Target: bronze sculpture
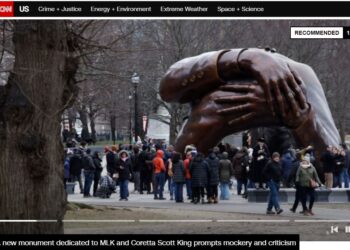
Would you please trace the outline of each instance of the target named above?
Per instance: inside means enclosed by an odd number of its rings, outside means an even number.
[[[189,144],[195,144],[199,151],[204,152],[215,145],[224,137],[230,134],[249,129],[264,126],[284,126],[291,130],[298,145],[302,147],[314,145],[317,157],[329,145],[339,145],[340,137],[334,122],[322,87],[315,73],[310,66],[295,61],[271,50],[255,49],[233,49],[205,53],[198,56],[183,59],[171,66],[163,78],[160,85],[160,94],[163,100],[169,102],[191,103],[192,109],[188,120],[183,126],[176,143],[176,150],[182,152],[185,146]]]

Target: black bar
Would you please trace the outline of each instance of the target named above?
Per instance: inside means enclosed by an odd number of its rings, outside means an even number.
[[[201,1],[181,2],[169,2],[165,1],[159,2],[148,1],[128,2],[103,2],[84,1],[80,2],[68,1],[62,1],[48,2],[44,1],[36,2],[16,1],[14,4],[14,11],[15,17],[350,17],[350,2],[339,2],[335,1],[319,2],[294,2],[290,1],[286,2],[278,1],[280,2],[232,2],[205,2]],[[117,11],[118,6],[123,8],[127,7],[132,8],[145,8],[144,11]],[[97,11],[91,11],[92,6],[99,8],[111,8],[109,12]],[[183,11],[161,11],[162,6],[165,8],[182,8]],[[193,8],[200,7],[199,11],[186,11],[186,7],[191,7]],[[230,8],[231,11],[222,12],[220,8]],[[47,7],[46,11],[40,11],[39,7]],[[67,11],[62,11],[65,7]]]
[[[27,248],[31,245],[40,249],[55,248],[61,249],[94,248],[99,249],[103,248],[124,249],[132,248],[141,249],[214,249],[217,247],[224,249],[291,249],[295,250],[299,249],[299,235],[268,235],[270,234],[258,235],[247,234],[243,235],[216,235],[212,234],[208,235],[195,234],[190,235],[0,235],[0,249],[21,248]],[[37,244],[43,244],[40,246],[34,246]]]

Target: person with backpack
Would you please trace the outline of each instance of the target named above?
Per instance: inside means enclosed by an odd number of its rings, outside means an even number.
[[[102,160],[99,156],[99,153],[96,151],[95,151],[92,157],[94,165],[95,165],[94,179],[93,192],[93,196],[95,197],[97,196],[96,193],[101,176],[102,171],[103,169],[101,164]]]
[[[94,178],[95,170],[95,166],[91,154],[90,156],[91,150],[88,148],[84,154],[83,155],[82,160],[84,172],[85,181],[84,186],[84,196],[82,197],[86,198],[91,197],[90,191],[92,183]]]

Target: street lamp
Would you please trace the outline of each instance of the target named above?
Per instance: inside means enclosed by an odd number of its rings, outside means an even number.
[[[134,102],[135,100],[134,107],[135,111],[134,112],[134,121],[135,139],[135,144],[138,140],[138,134],[139,130],[138,123],[138,111],[137,94],[137,88],[140,81],[140,78],[137,73],[133,73],[131,80],[134,86]]]
[[[129,141],[131,145],[132,143],[132,115],[131,108],[132,104],[131,106],[132,95],[130,93],[128,97],[129,99]]]

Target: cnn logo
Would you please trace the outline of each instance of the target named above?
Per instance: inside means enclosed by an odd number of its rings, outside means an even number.
[[[14,6],[13,2],[0,2],[0,16],[4,17],[9,16],[13,16],[14,12]]]

